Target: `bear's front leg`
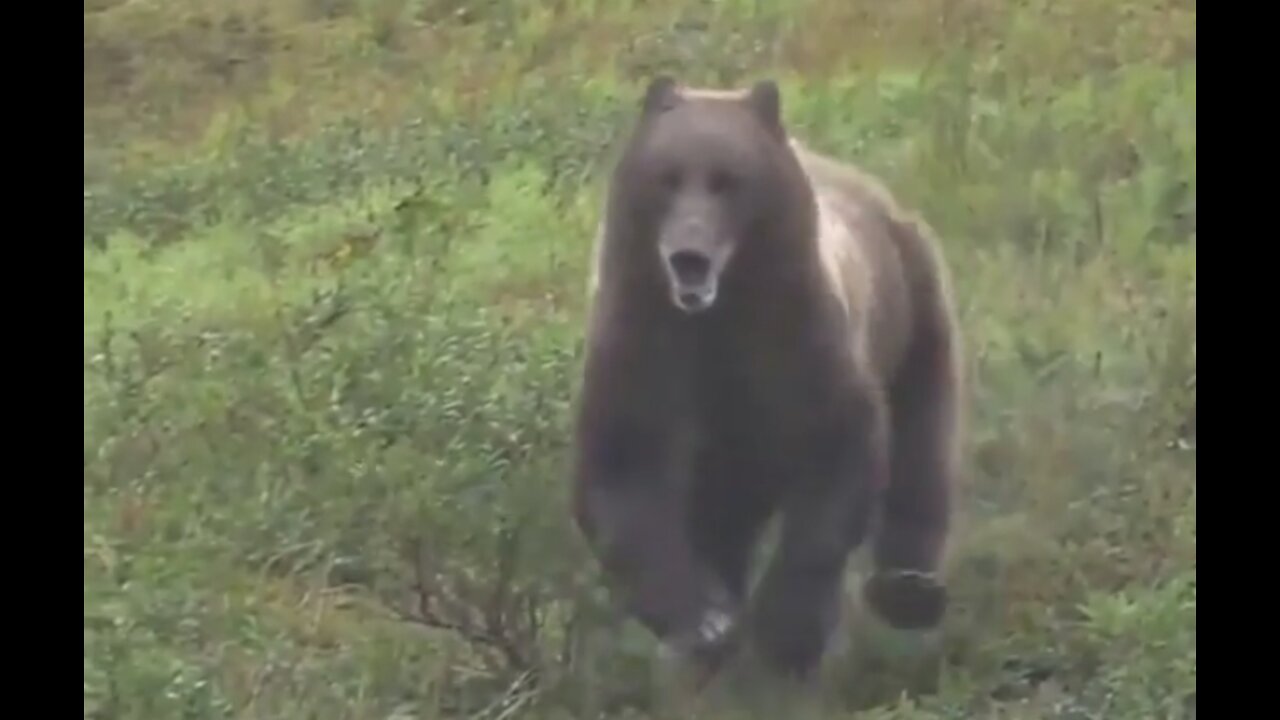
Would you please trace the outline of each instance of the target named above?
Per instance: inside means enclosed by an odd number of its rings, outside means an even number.
[[[696,557],[687,528],[689,505],[687,484],[672,463],[670,432],[657,426],[643,427],[616,419],[599,417],[583,423],[577,478],[577,519],[629,611],[664,643],[680,654],[714,663],[731,629],[735,609],[726,589]]]
[[[849,556],[866,539],[875,502],[887,468],[885,414],[880,403],[858,401],[823,424],[806,444],[811,452],[803,459],[808,470],[796,479],[783,510],[782,533],[776,554],[761,583],[752,613],[755,641],[764,661],[775,670],[794,677],[807,677],[819,664],[839,618],[844,574]]]

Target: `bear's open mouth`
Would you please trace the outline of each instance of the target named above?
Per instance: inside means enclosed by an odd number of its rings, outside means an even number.
[[[683,312],[691,314],[702,312],[710,308],[717,298],[718,285],[717,278],[723,261],[717,263],[717,258],[695,250],[682,250],[671,253],[666,260],[666,269],[671,289],[672,302]]]
[[[711,243],[700,237],[691,243],[688,238],[678,238],[664,242],[661,251],[665,273],[669,284],[671,301],[682,311],[689,314],[700,313],[710,308],[718,298],[718,280],[731,254],[731,246],[728,242]]]

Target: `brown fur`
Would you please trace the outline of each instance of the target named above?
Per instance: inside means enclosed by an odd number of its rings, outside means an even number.
[[[576,425],[575,510],[580,525],[636,615],[662,639],[703,656],[722,654],[739,635],[729,627],[747,624],[765,658],[782,671],[804,673],[816,666],[835,622],[846,557],[870,537],[876,571],[864,590],[872,608],[899,628],[937,625],[947,601],[937,573],[949,525],[951,490],[957,471],[961,381],[959,343],[943,260],[936,241],[921,221],[906,216],[882,187],[865,173],[805,148],[785,132],[777,87],[767,81],[742,91],[693,91],[661,78],[649,85],[635,133],[617,167],[593,256],[587,357]],[[746,583],[751,551],[765,522],[777,511],[783,515],[781,543],[750,603]],[[709,265],[712,282],[676,280],[672,249],[726,261]],[[681,288],[705,290],[706,310],[680,306]]]

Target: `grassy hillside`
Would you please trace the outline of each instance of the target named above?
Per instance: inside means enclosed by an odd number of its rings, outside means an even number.
[[[84,717],[89,718],[632,718],[661,716],[668,694],[645,634],[618,619],[566,514],[566,426],[577,379],[586,260],[606,164],[648,76],[663,70],[701,84],[741,84],[766,74],[781,80],[786,121],[814,146],[861,163],[927,216],[944,237],[966,335],[973,406],[959,528],[950,570],[955,604],[937,654],[894,655],[895,639],[858,635],[812,700],[834,718],[1194,718],[1196,681],[1196,11],[1194,1],[738,0],[707,2],[428,0],[85,0],[84,217]],[[747,682],[670,717],[738,717],[769,704],[741,697]]]

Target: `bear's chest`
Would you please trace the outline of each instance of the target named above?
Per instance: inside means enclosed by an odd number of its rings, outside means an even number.
[[[692,384],[696,410],[694,414],[703,435],[718,436],[752,443],[759,447],[783,445],[789,437],[804,434],[839,394],[843,379],[838,362],[823,355],[817,348],[743,348],[740,352],[723,354],[698,365]]]

